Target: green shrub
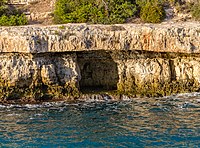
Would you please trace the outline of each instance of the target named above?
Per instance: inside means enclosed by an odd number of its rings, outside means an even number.
[[[136,0],[136,4],[141,7],[145,5],[146,5],[146,3],[150,2],[155,4],[166,5],[173,5],[173,6],[177,3],[183,3],[179,0]]]
[[[192,16],[195,20],[200,21],[200,2],[196,2],[198,3],[194,4],[191,10],[191,12]]]
[[[8,0],[0,0],[0,6],[5,5],[7,1]]]
[[[149,23],[159,23],[164,19],[166,14],[165,13],[163,6],[158,2],[152,1],[154,2],[147,1],[149,2],[147,2],[141,6],[140,16],[143,21]]]
[[[130,0],[72,0],[74,1],[68,0],[57,0],[55,9],[54,14],[54,19],[56,23],[100,23],[107,24],[118,23],[122,23],[126,21],[126,19],[131,17],[135,15],[137,9],[136,8],[136,4],[135,4]]]
[[[12,7],[12,8],[7,5],[6,6],[6,1],[8,0],[0,0],[0,26],[10,26],[21,25],[25,25],[29,22],[28,21],[25,15],[21,12],[18,10]]]
[[[22,15],[9,15],[11,16],[2,15],[0,18],[0,26],[9,26],[24,25],[28,23],[28,22],[24,14],[20,14]]]

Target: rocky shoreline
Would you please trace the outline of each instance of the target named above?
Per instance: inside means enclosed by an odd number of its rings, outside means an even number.
[[[176,93],[199,91],[200,85],[200,41],[200,23],[188,22],[186,23],[162,24],[134,24],[112,25],[100,25],[72,24],[49,26],[0,27],[0,102],[14,103],[18,102],[33,103],[38,101],[65,100],[72,100],[89,97],[106,95],[113,99],[113,96],[119,99],[122,95],[134,97],[135,96],[164,96]]]

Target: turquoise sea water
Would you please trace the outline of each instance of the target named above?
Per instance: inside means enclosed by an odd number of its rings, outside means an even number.
[[[0,147],[123,147],[187,147],[200,147],[200,93],[192,93],[190,94],[174,95],[174,96],[159,98],[134,98],[130,100],[117,102],[111,101],[99,101],[89,100],[85,102],[69,103],[60,102],[54,103],[45,103],[38,105],[12,105],[6,106],[0,105]]]

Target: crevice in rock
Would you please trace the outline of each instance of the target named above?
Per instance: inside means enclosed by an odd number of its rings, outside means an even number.
[[[176,80],[176,74],[174,62],[173,60],[169,60],[170,74],[171,78],[171,82]]]

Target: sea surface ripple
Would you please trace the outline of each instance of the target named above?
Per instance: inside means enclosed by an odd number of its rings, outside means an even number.
[[[200,93],[188,93],[158,98],[134,98],[124,101],[97,101],[90,100],[82,102],[69,103],[65,102],[55,102],[30,105],[0,105],[0,147],[141,147],[200,147]]]

